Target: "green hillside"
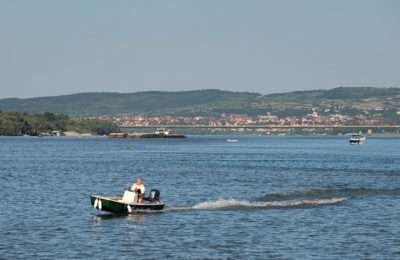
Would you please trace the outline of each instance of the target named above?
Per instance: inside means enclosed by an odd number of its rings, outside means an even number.
[[[206,113],[217,107],[230,107],[235,108],[237,105],[249,103],[261,95],[250,93],[243,93],[215,90],[200,90],[196,91],[166,92],[155,91],[122,94],[120,93],[83,93],[70,95],[24,99],[13,98],[0,100],[0,110],[7,111],[38,113],[48,112],[69,114],[70,115],[87,115],[110,114],[135,113],[151,114],[198,113]]]
[[[169,92],[154,91],[131,93],[84,93],[69,95],[23,99],[13,98],[0,100],[0,110],[5,111],[36,113],[50,112],[60,114],[66,114],[74,116],[81,115],[119,114],[129,113],[157,115],[161,114],[198,115],[215,115],[223,112],[230,114],[263,114],[269,112],[281,115],[297,115],[308,113],[311,109],[335,111],[369,110],[381,105],[386,110],[393,111],[400,107],[400,88],[345,87],[333,88],[335,89],[325,90],[297,91],[278,94],[263,95],[256,93],[223,91],[219,90],[204,90]]]

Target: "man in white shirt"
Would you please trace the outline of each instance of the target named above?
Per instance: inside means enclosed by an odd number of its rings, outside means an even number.
[[[136,193],[138,198],[138,202],[141,203],[143,202],[145,191],[145,187],[143,182],[141,178],[137,176],[136,181],[133,185],[132,184],[131,191]]]

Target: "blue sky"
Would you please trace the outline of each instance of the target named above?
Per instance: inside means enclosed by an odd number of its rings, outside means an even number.
[[[101,91],[133,92],[151,90],[183,90],[213,88],[229,90],[268,93],[310,89],[331,88],[338,86],[359,86],[400,87],[400,0],[320,0],[242,1],[226,0],[136,1],[130,0],[122,1],[80,0],[60,1],[54,0],[44,1],[0,0],[0,97],[27,97]]]

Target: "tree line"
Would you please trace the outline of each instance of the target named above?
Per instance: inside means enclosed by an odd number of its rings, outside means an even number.
[[[69,116],[61,114],[55,114],[47,112],[42,114],[34,114],[14,112],[4,112],[0,111],[0,135],[11,136],[19,136],[24,135],[37,136],[43,133],[54,131],[74,131],[82,133],[86,133],[89,132],[95,134],[104,135],[113,132],[120,132],[118,126],[111,122],[99,120],[82,120],[70,118]]]

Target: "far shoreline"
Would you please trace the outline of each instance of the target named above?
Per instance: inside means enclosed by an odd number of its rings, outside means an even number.
[[[282,138],[305,137],[311,137],[319,138],[323,137],[330,138],[334,137],[343,138],[347,138],[346,134],[339,135],[337,134],[310,134],[308,135],[294,134],[278,135],[280,134],[272,135],[248,134],[242,134],[232,133],[234,134],[226,133],[200,133],[190,134],[185,135],[190,139],[190,137],[214,136],[217,137],[251,137]],[[132,140],[161,139],[165,138],[113,138],[108,135],[102,135],[91,133],[80,133],[74,132],[72,133],[67,133],[61,136],[49,136],[27,135],[0,135],[1,138],[12,137],[12,138],[19,137],[33,137],[50,139],[55,138],[73,138],[75,137],[80,138],[84,138],[103,137],[112,140]],[[392,133],[384,134],[379,133],[371,135],[367,135],[367,138],[384,137],[400,137],[400,134]]]

